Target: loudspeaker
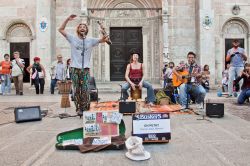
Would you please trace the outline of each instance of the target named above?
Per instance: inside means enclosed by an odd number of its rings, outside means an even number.
[[[120,113],[131,114],[136,112],[136,102],[131,101],[127,102],[126,101],[124,102],[119,102],[119,111]]]
[[[206,116],[211,117],[219,117],[219,118],[224,116],[224,103],[206,103]]]
[[[30,121],[38,121],[42,119],[41,110],[40,111],[40,106],[34,106],[30,107],[16,107],[14,111],[15,117],[15,121],[16,123]]]

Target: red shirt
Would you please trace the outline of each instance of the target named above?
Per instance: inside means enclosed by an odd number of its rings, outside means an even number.
[[[0,74],[10,74],[11,62],[9,61],[2,61],[0,64],[1,64],[2,70],[1,69]]]
[[[131,81],[135,84],[139,84],[142,79],[143,74],[142,65],[142,63],[140,69],[132,69],[132,64],[130,64],[130,68],[129,77]]]

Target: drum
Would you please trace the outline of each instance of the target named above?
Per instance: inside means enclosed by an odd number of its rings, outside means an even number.
[[[140,99],[141,99],[142,95],[142,90],[138,87],[140,86],[135,86],[135,90],[134,91],[131,87],[131,98],[135,100]]]
[[[66,108],[70,107],[70,105],[69,94],[62,94],[61,101],[61,108]]]
[[[58,81],[58,87],[60,94],[69,94],[71,90],[71,88],[72,82],[70,81],[65,81],[67,82],[62,81]]]

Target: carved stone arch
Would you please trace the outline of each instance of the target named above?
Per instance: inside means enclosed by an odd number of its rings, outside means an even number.
[[[146,11],[134,10],[115,10],[110,12],[105,12],[105,16],[113,18],[112,17],[122,18],[123,17],[128,18],[133,18],[146,17],[144,16],[148,14],[144,12]],[[144,8],[145,6],[138,1],[130,0],[113,0],[115,1],[110,1],[112,2],[106,5],[108,5],[107,8]]]
[[[223,26],[222,28],[222,32],[224,35],[229,34],[239,35],[240,34],[248,34],[249,32],[249,27],[248,23],[244,20],[240,18],[232,18],[228,20],[227,20]]]
[[[17,20],[13,21],[6,26],[4,34],[4,40],[5,38],[8,42],[11,38],[15,37],[19,37],[28,38],[31,40],[35,39],[34,38],[34,32],[32,28],[28,24],[21,20]]]

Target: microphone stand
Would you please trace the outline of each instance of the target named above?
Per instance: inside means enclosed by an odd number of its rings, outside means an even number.
[[[82,57],[82,70],[84,73],[84,62],[85,48],[85,39],[86,37],[84,33],[82,33],[82,37],[83,37],[82,41],[82,45],[83,47],[81,55]],[[78,116],[80,116],[80,119],[83,115],[83,111],[82,113],[83,110],[80,110],[80,112],[78,112]],[[82,93],[83,90],[83,88],[82,90],[83,86],[80,86],[81,90]]]

